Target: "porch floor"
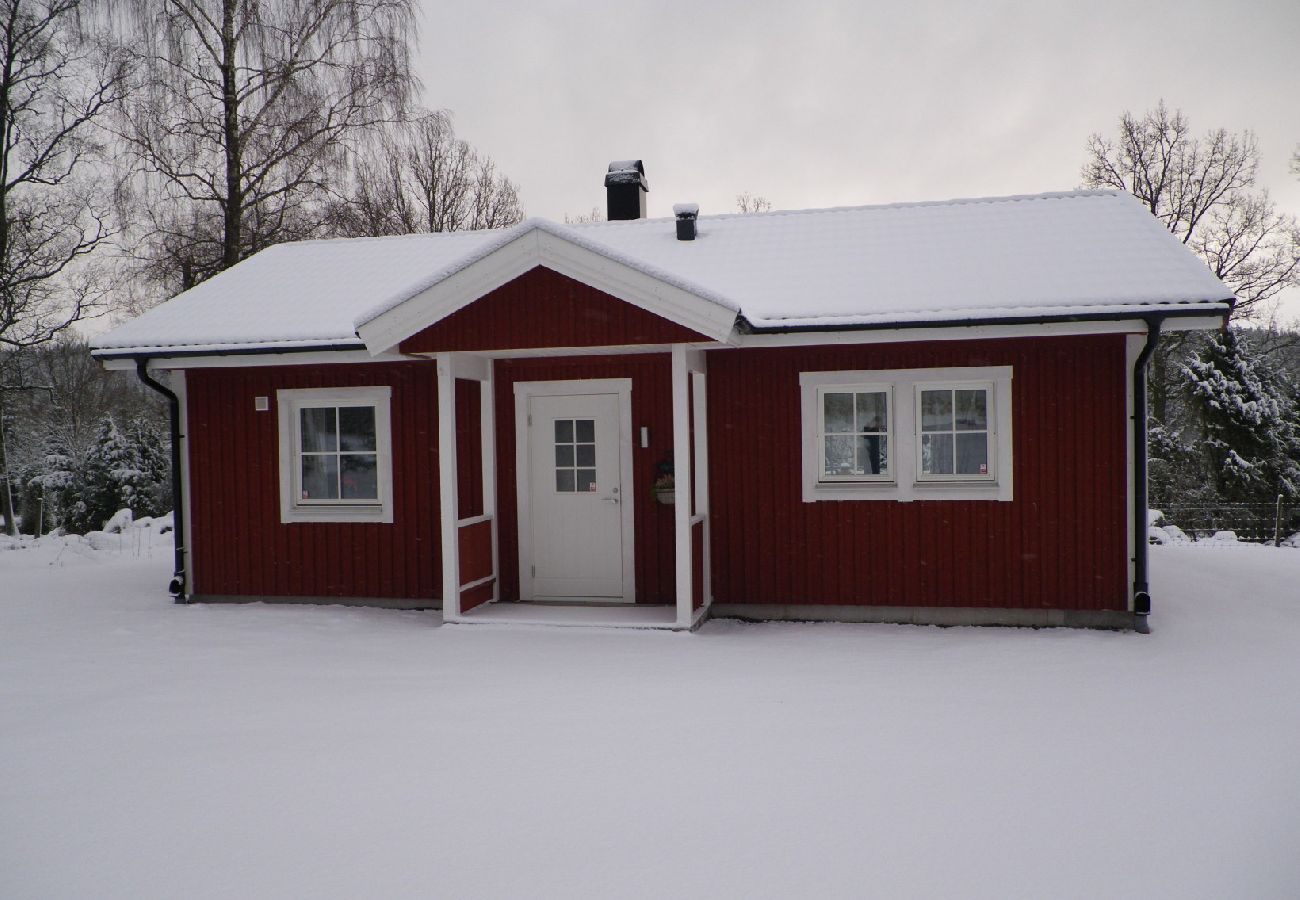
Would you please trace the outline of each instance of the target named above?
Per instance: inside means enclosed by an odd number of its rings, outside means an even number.
[[[677,627],[676,607],[665,605],[595,605],[516,602],[487,603],[462,615],[465,620],[478,623],[605,627],[622,627],[668,629]]]

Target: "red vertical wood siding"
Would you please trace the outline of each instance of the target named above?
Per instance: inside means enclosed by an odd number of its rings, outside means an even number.
[[[1126,414],[1125,338],[1119,335],[722,351],[708,357],[713,601],[718,603],[961,606],[1123,610],[1127,605]],[[842,501],[802,502],[799,372],[845,369],[886,369],[1013,365],[1014,501]]]
[[[460,568],[459,574],[460,584],[465,585],[492,575],[492,553],[491,522],[481,521],[474,524],[460,527],[458,531],[459,562]]]
[[[515,456],[514,386],[515,382],[609,378],[632,378],[633,480],[636,602],[665,605],[675,602],[674,577],[674,507],[658,504],[650,493],[656,465],[673,452],[670,355],[663,353],[605,357],[582,357],[500,360],[495,363],[499,531],[498,540],[502,599],[519,598],[518,543]],[[649,428],[649,448],[640,447],[640,427]]]
[[[612,346],[700,341],[709,339],[678,324],[546,268],[535,268],[400,343],[401,351],[411,353],[566,347]]]
[[[483,514],[483,484],[484,470],[482,458],[481,404],[480,400],[481,386],[477,381],[458,379],[455,383],[458,495],[458,518],[463,519]]]
[[[691,528],[692,558],[692,600],[693,610],[703,607],[704,597],[704,524],[702,520],[693,524]]]
[[[191,490],[193,592],[203,595],[436,598],[440,588],[438,478],[435,369],[430,362],[188,370],[187,379]],[[394,505],[394,523],[280,523],[277,389],[365,386],[386,384],[392,387],[391,411]],[[269,396],[270,411],[255,412],[254,397]]]
[[[492,598],[493,583],[486,583],[463,591],[461,595],[461,612],[467,612],[488,601]]]

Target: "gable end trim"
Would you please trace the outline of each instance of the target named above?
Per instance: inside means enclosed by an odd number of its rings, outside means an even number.
[[[710,299],[704,298],[553,234],[537,229],[519,236],[498,249],[361,325],[356,332],[373,356],[394,350],[401,342],[471,304],[487,294],[540,265],[717,341],[731,340],[739,313]]]

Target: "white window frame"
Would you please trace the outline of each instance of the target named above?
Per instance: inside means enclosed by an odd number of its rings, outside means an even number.
[[[895,401],[892,383],[869,384],[859,383],[841,384],[820,384],[815,386],[815,399],[817,423],[816,442],[818,446],[818,455],[816,460],[818,484],[822,485],[878,483],[894,483],[897,467],[894,463],[894,411]],[[827,393],[884,393],[886,397],[886,422],[887,472],[883,474],[841,475],[828,475],[825,471],[825,450],[823,440],[825,436],[825,407],[824,398]]]
[[[279,435],[279,451],[281,518],[282,523],[309,522],[393,522],[391,428],[391,386],[366,386],[310,389],[281,389],[276,392]],[[332,406],[371,406],[375,411],[378,500],[301,500],[301,456],[300,409]]]
[[[1012,366],[811,372],[800,372],[802,449],[802,498],[804,502],[875,500],[906,502],[925,500],[989,500],[1007,502],[1013,501]],[[982,386],[990,388],[990,474],[986,476],[920,476],[920,388]],[[891,477],[887,479],[843,481],[822,479],[821,398],[824,389],[878,391],[882,385],[890,386],[889,457]]]
[[[997,410],[998,406],[996,385],[990,381],[940,381],[936,382],[922,382],[914,384],[915,423],[915,475],[917,482],[934,483],[996,483],[998,468]],[[950,391],[979,389],[986,391],[987,398],[988,474],[928,474],[923,472],[922,461],[922,434],[954,434],[954,440],[958,430],[934,432],[923,432],[921,425],[922,421],[921,400],[923,391],[945,390]],[[956,412],[954,397],[954,425]]]

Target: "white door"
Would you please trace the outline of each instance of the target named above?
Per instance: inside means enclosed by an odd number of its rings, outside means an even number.
[[[625,510],[630,472],[626,472],[623,448],[625,420],[621,406],[624,400],[617,392],[574,395],[531,395],[527,397],[528,523],[531,539],[520,544],[532,559],[522,559],[521,579],[525,599],[578,599],[607,601],[632,601],[624,542],[633,540],[629,529],[625,535]]]

